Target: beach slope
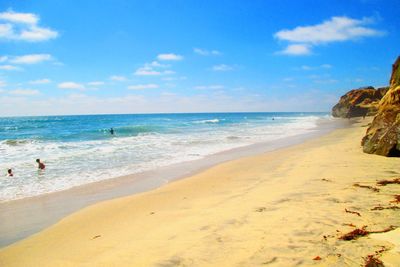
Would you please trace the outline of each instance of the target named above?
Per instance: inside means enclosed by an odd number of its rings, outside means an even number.
[[[396,209],[395,195],[400,194],[400,184],[377,186],[376,181],[384,179],[390,180],[400,176],[400,159],[382,157],[363,153],[359,140],[365,134],[367,119],[348,128],[336,130],[329,134],[301,144],[261,155],[243,158],[218,165],[189,178],[177,181],[150,192],[99,203],[72,214],[46,230],[0,250],[0,266],[234,266],[291,266],[300,265],[359,266],[369,254],[385,260],[385,266],[393,266],[400,261],[399,242],[399,229],[385,233],[363,236],[351,241],[340,240],[341,236],[363,226],[367,231],[381,231],[400,224],[400,210]]]

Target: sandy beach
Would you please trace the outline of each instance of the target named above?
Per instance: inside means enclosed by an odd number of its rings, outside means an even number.
[[[390,184],[383,186],[376,185],[378,180],[400,178],[400,159],[384,157],[362,153],[360,141],[366,130],[367,119],[298,145],[254,156],[246,157],[217,165],[191,177],[171,183],[149,192],[98,203],[76,212],[43,231],[0,250],[0,266],[309,266],[361,266],[368,255],[373,255],[383,261],[386,266],[397,266],[400,261],[400,228],[382,233],[375,233],[347,241],[339,238],[356,229],[377,232],[400,226],[400,215],[395,196],[400,194],[400,184]]]

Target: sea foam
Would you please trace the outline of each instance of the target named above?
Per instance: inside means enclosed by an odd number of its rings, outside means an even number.
[[[302,134],[314,131],[318,120],[327,115],[326,113],[307,114],[287,113],[217,113],[213,114],[171,114],[139,115],[110,115],[9,118],[0,118],[0,169],[4,174],[0,179],[0,201],[6,201],[58,191],[89,183],[124,175],[138,173],[173,164],[199,159],[223,151],[244,146]],[[42,158],[47,168],[43,171],[37,170],[35,158]],[[14,177],[6,177],[7,168],[13,168]],[[111,135],[109,130],[113,126],[115,134]]]

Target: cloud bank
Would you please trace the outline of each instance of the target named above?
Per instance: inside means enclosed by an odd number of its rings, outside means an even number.
[[[292,29],[286,29],[279,31],[274,34],[274,38],[283,41],[289,42],[286,48],[277,53],[289,55],[308,55],[312,53],[311,48],[322,44],[326,44],[336,42],[352,41],[368,37],[382,36],[386,33],[366,26],[375,22],[372,18],[355,19],[344,16],[337,16],[318,24],[310,26],[299,26]]]

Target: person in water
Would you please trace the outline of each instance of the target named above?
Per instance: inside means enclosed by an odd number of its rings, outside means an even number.
[[[45,164],[40,161],[40,159],[36,159],[36,161],[38,164],[38,169],[43,170],[45,169]]]
[[[114,135],[114,129],[112,127],[110,130],[110,134],[113,135]]]
[[[8,169],[8,171],[7,172],[9,177],[10,177],[14,176],[12,172],[12,169]]]

